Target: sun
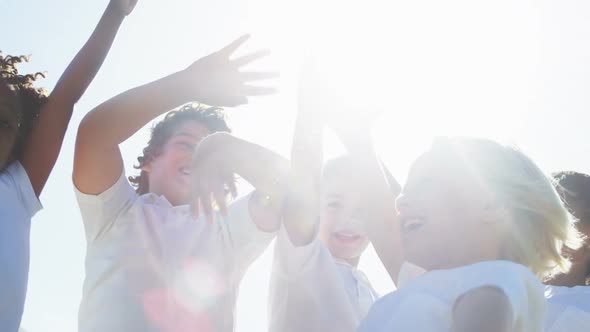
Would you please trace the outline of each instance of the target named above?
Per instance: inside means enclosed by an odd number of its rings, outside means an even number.
[[[339,112],[352,119],[361,119],[376,110],[382,114],[372,131],[384,161],[407,167],[411,158],[426,147],[433,137],[443,135],[478,136],[513,141],[532,115],[530,105],[535,68],[538,36],[535,28],[534,11],[521,4],[505,1],[491,3],[471,1],[440,2],[429,0],[411,2],[326,0],[322,1],[305,0],[294,2],[250,0],[248,25],[262,44],[268,44],[275,54],[276,63],[282,72],[282,88],[286,89],[284,103],[293,103],[298,71],[305,56],[312,56],[321,72],[323,83],[336,117]],[[340,147],[331,140],[327,147],[327,154],[339,152]]]

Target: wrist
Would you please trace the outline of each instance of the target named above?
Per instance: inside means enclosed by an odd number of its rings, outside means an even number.
[[[123,11],[118,4],[114,1],[110,1],[105,12],[105,13],[108,17],[122,22],[127,15]]]

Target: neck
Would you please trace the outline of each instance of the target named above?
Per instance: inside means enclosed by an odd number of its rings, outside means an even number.
[[[357,257],[353,258],[336,258],[347,263],[352,266],[356,268],[358,267],[358,264],[360,260],[360,257]]]

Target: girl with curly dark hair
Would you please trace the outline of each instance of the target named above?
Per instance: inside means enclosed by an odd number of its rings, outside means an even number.
[[[0,265],[3,269],[0,279],[0,331],[18,331],[22,315],[27,286],[29,259],[29,238],[31,218],[42,208],[38,199],[57,159],[74,106],[83,94],[95,76],[107,54],[124,17],[130,13],[138,0],[111,0],[96,29],[86,44],[76,56],[62,75],[51,94],[40,88],[34,86],[36,79],[45,75],[41,73],[23,75],[18,70],[18,64],[28,61],[27,57],[0,54]]]

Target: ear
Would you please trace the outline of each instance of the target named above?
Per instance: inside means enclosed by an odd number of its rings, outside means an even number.
[[[148,163],[141,167],[141,171],[145,171],[146,173],[150,173],[152,169],[152,167],[151,163]]]

